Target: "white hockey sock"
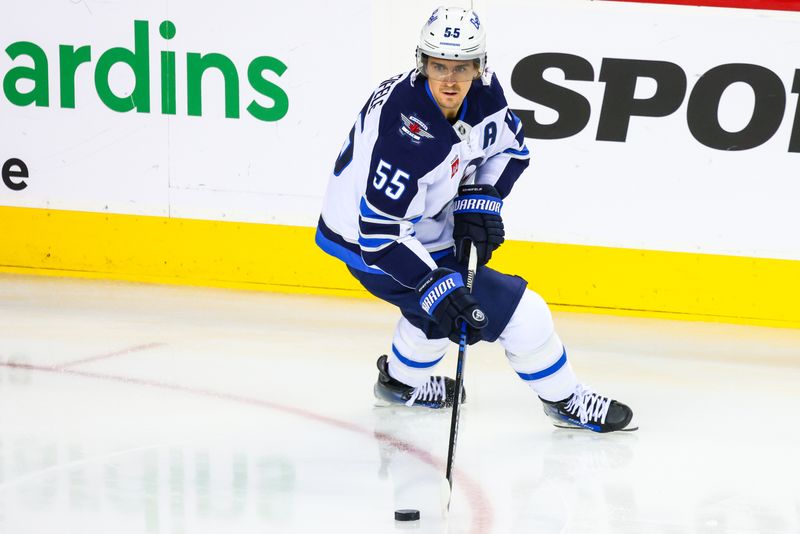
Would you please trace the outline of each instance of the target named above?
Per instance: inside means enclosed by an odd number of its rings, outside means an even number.
[[[522,379],[542,398],[549,401],[563,400],[572,394],[578,382],[559,337],[555,332],[551,314],[547,305],[539,295],[530,290],[526,290],[510,321],[499,338],[500,343],[504,346],[509,363]]]
[[[533,351],[523,354],[516,354],[506,351],[507,356],[512,367],[520,377],[524,381],[542,398],[549,401],[559,401],[571,396],[578,382],[574,372],[567,358],[566,351],[555,331],[544,345]]]
[[[388,357],[389,374],[396,380],[413,387],[419,387],[428,381],[435,367],[443,357],[449,345],[449,340],[446,338],[429,340],[422,331],[414,326],[402,316],[397,325],[393,339],[392,350]]]

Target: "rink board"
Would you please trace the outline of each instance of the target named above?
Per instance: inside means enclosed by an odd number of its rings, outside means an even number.
[[[274,10],[271,2],[239,0],[230,5],[171,0],[95,4],[47,0],[42,3],[14,2],[8,16],[0,19],[0,117],[0,166],[26,175],[0,180],[0,229],[0,271],[365,296],[340,264],[317,250],[312,237],[332,165],[365,98],[380,81],[412,67],[419,26],[430,14],[431,2],[378,3],[361,0],[340,4],[301,0]],[[551,304],[576,309],[800,326],[797,283],[800,257],[797,163],[800,153],[800,66],[795,53],[800,12],[735,9],[676,5],[578,0],[500,0],[476,5],[490,35],[490,62],[525,128],[533,160],[502,208],[509,242],[500,249],[492,265],[524,276]],[[340,58],[352,58],[355,50],[364,53],[356,68],[342,69]],[[741,7],[763,8],[789,2],[741,2]]]
[[[5,224],[0,234],[0,272],[68,276],[346,296],[368,296],[340,262],[324,254],[314,244],[314,228],[39,209],[0,207],[0,219]],[[502,271],[523,276],[552,306],[629,315],[654,315],[678,318],[795,327],[800,326],[800,289],[795,281],[800,277],[800,262],[795,261],[574,245],[510,241],[497,251],[491,265]]]

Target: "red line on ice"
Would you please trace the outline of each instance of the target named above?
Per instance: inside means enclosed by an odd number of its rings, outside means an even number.
[[[146,344],[140,345],[117,351],[100,355],[73,361],[66,362],[52,366],[54,370],[61,370],[78,365],[97,361],[117,356],[141,351],[162,346],[165,344],[155,342]]]
[[[26,364],[0,362],[0,367],[6,367],[44,372],[65,374],[87,378],[111,381],[175,391],[271,409],[377,439],[400,451],[409,454],[444,474],[444,460],[407,442],[386,433],[372,431],[358,425],[302,409],[269,401],[234,395],[228,393],[161,382],[151,380],[68,369],[65,367],[133,351],[136,347],[124,351],[64,364],[59,367],[49,367]],[[493,528],[493,511],[490,503],[479,483],[459,469],[455,469],[454,476],[458,481],[454,488],[464,493],[469,502],[469,507],[473,518],[469,534],[488,534]],[[155,344],[149,344],[137,348],[149,348]]]

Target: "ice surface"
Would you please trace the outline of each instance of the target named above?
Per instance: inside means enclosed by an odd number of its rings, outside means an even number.
[[[375,358],[388,350],[396,316],[391,306],[374,301],[18,276],[0,276],[0,533],[149,533],[170,534],[367,532],[470,533],[766,533],[800,532],[800,331],[556,312],[556,325],[581,380],[632,405],[641,429],[636,433],[603,435],[556,429],[548,423],[535,396],[512,372],[499,345],[470,346],[465,374],[469,400],[462,413],[452,506],[447,526],[439,515],[439,488],[447,447],[449,412],[372,407]],[[394,523],[393,512],[399,508],[419,508],[423,518],[415,524]],[[455,346],[436,371],[454,374]]]

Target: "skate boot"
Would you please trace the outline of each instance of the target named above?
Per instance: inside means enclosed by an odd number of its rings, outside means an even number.
[[[382,355],[377,361],[379,375],[374,387],[374,393],[376,400],[376,405],[404,404],[408,406],[420,406],[437,409],[451,407],[453,403],[455,386],[455,381],[451,378],[439,376],[431,376],[428,382],[417,388],[407,385],[391,377],[388,371],[388,359],[386,355]],[[465,402],[466,394],[462,387],[461,403]]]
[[[570,428],[585,429],[601,433],[617,431],[634,431],[639,427],[627,427],[631,422],[633,414],[632,410],[626,405],[593,392],[590,388],[582,384],[578,384],[573,394],[565,400],[553,402],[542,399],[544,411],[552,420],[554,425],[561,428]]]

